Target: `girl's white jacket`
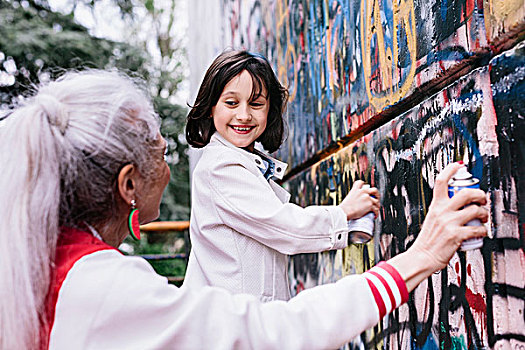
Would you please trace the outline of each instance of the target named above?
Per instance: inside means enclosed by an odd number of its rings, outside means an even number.
[[[288,202],[290,197],[288,192],[272,180],[266,180],[258,167],[263,163],[259,156],[232,145],[216,132],[203,150],[192,177],[192,202],[190,226],[190,235],[192,247],[183,288],[201,288],[206,285],[222,287],[234,293],[246,293],[254,295],[263,301],[277,300],[288,300],[290,296],[289,280],[287,275],[288,255],[346,248],[348,231],[346,215],[339,206],[309,206],[304,208]],[[285,163],[275,160],[276,177],[282,176],[286,167]]]

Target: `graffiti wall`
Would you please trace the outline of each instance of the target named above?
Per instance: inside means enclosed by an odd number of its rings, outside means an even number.
[[[374,239],[365,245],[353,245],[343,250],[294,256],[290,261],[290,280],[293,294],[316,285],[335,281],[348,274],[361,273],[378,262],[405,251],[416,238],[430,203],[435,176],[449,162],[463,160],[488,194],[490,211],[489,234],[480,250],[458,253],[445,270],[435,274],[411,293],[409,302],[346,347],[353,349],[525,349],[525,103],[525,2],[517,0],[220,0],[220,25],[214,29],[221,33],[221,48],[245,48],[268,57],[280,79],[290,90],[290,101],[286,117],[289,131],[288,138],[276,155],[291,165],[283,184],[292,194],[292,201],[302,205],[319,204],[334,205],[339,203],[357,178],[379,187],[382,203],[381,216],[376,219]]]
[[[525,342],[524,296],[525,262],[523,251],[524,204],[519,202],[525,195],[521,171],[525,170],[523,163],[525,152],[525,106],[520,101],[525,91],[525,45],[492,60],[488,67],[479,68],[387,124],[377,129],[290,180],[289,185],[295,201],[304,205],[311,203],[335,204],[341,200],[356,179],[362,179],[380,188],[382,203],[381,217],[376,222],[374,240],[363,246],[351,246],[343,251],[295,256],[291,268],[293,287],[296,293],[307,287],[336,280],[343,275],[362,272],[375,264],[406,250],[416,237],[431,199],[431,191],[437,171],[450,162],[460,160],[468,162],[471,173],[482,180],[481,187],[490,194],[490,234],[481,250],[457,253],[444,272],[436,274],[412,293],[409,303],[384,320],[382,324],[359,340],[368,348],[408,349],[413,347],[455,349],[504,348],[502,342],[518,350]]]

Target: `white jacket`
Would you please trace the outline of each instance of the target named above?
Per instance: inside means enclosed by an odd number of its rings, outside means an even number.
[[[288,302],[279,301],[262,304],[252,295],[233,295],[220,288],[205,287],[197,291],[181,289],[168,284],[166,278],[157,275],[146,261],[140,258],[124,256],[113,250],[103,250],[85,256],[74,264],[60,288],[50,338],[49,349],[127,349],[185,349],[266,349],[331,349],[338,348],[349,342],[366,329],[376,324],[382,317],[407,299],[406,286],[397,272],[391,268],[386,270],[377,266],[365,274],[345,277],[336,283],[305,290]]]
[[[289,300],[290,294],[287,272],[287,255],[343,248],[347,246],[347,220],[344,211],[336,206],[310,206],[305,208],[289,203],[290,194],[272,180],[267,181],[257,166],[263,162],[259,156],[232,145],[216,132],[204,149],[192,176],[192,207],[190,223],[190,236],[192,247],[185,279],[184,287],[201,288],[206,285],[223,287],[234,293],[249,293],[264,301],[276,299]],[[274,159],[276,163],[276,176],[282,176],[286,165]]]

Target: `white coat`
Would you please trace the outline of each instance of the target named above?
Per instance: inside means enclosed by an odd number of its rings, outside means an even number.
[[[304,208],[289,202],[289,193],[272,180],[266,180],[258,167],[262,162],[261,157],[231,144],[216,132],[204,149],[192,176],[192,204],[190,224],[190,236],[192,247],[185,279],[184,287],[201,288],[206,285],[223,287],[234,293],[249,293],[264,301],[290,299],[290,291],[287,273],[288,255],[345,248],[347,244],[347,220],[344,211],[336,206],[311,206]],[[282,176],[286,165],[274,159],[276,163],[276,176]]]
[[[68,349],[182,349],[186,350],[211,349],[225,350],[234,349],[333,349],[341,347],[375,324],[386,314],[407,300],[408,294],[401,276],[385,263],[384,268],[377,266],[364,274],[345,277],[336,283],[305,290],[288,302],[279,301],[271,303],[261,304],[256,297],[249,295],[233,295],[220,288],[205,287],[197,291],[181,289],[167,283],[166,278],[157,275],[146,261],[140,258],[125,256],[114,250],[104,250],[89,254],[78,260],[68,272],[58,294],[53,326],[50,335],[49,349],[57,350]]]

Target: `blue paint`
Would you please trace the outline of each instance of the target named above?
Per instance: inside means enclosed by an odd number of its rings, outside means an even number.
[[[441,18],[443,22],[446,22],[447,10],[448,10],[447,1],[448,0],[442,0],[441,3],[440,11],[441,13]]]
[[[307,43],[309,60],[309,75],[311,83],[312,93],[313,100],[317,99],[321,94],[320,82],[317,78],[319,69],[316,63],[317,53],[314,48],[318,46],[316,41],[315,28],[315,13],[313,3],[310,3],[310,9],[309,28],[308,37],[309,39]]]
[[[424,345],[420,347],[416,345],[414,340],[412,337],[411,342],[411,350],[440,350],[438,343],[432,334],[433,333],[430,333],[427,338]],[[417,325],[419,326],[416,326],[418,332],[422,331],[421,330],[421,325]]]
[[[416,74],[427,68],[433,64],[439,62],[459,62],[472,56],[472,53],[466,51],[461,47],[451,47],[438,51],[433,51],[427,54],[425,59],[425,63],[420,65],[416,70]]]

